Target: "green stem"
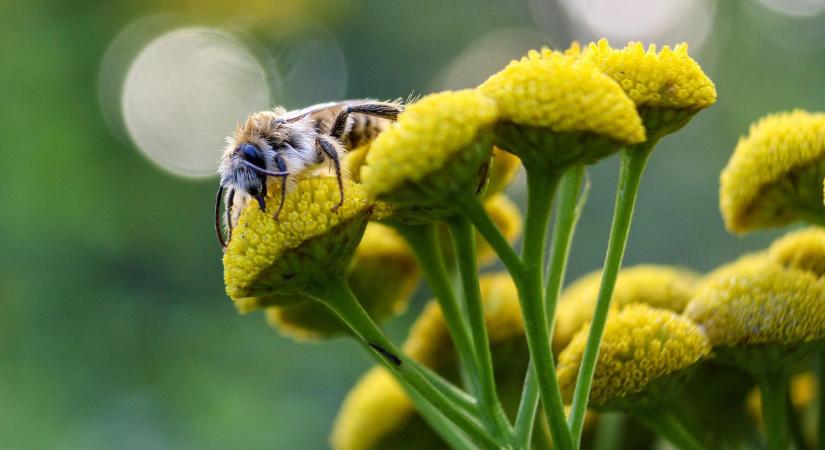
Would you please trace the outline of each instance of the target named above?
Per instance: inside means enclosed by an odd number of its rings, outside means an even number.
[[[448,330],[453,341],[463,369],[462,373],[467,374],[469,387],[477,394],[480,388],[476,363],[476,352],[473,345],[469,326],[457,298],[445,265],[434,223],[420,226],[395,225],[396,229],[401,233],[414,252],[430,288],[435,296],[441,308]]]
[[[759,377],[758,382],[761,394],[762,411],[768,450],[787,450],[789,446],[787,403],[788,405],[788,376],[782,373],[768,373]]]
[[[575,166],[568,170],[561,179],[559,191],[559,203],[556,209],[556,216],[553,228],[553,235],[550,254],[550,262],[547,283],[545,287],[545,299],[547,322],[549,326],[549,336],[553,335],[556,305],[563,281],[575,226],[586,195],[585,194],[579,202],[578,198],[584,178],[585,170],[583,166]],[[525,382],[525,386],[519,409],[519,414],[527,414],[523,418],[517,415],[517,424],[521,419],[522,423],[530,424],[534,422],[537,411],[539,390],[531,386],[538,383],[537,378],[528,376]],[[528,433],[532,430],[521,428],[521,433]],[[523,439],[529,440],[529,436],[519,435]]]
[[[507,269],[514,281],[518,284],[523,277],[524,271],[524,266],[522,262],[496,225],[485,211],[479,199],[472,195],[470,195],[458,201],[462,210],[462,214],[469,219],[478,231],[494,250]]]
[[[805,435],[799,415],[791,402],[790,394],[786,396],[786,410],[788,414],[788,425],[790,432],[791,439],[796,450],[806,450],[808,447],[805,437]],[[790,393],[790,379],[789,377],[786,392]]]
[[[532,367],[532,362],[529,361],[526,374],[520,403],[516,418],[514,430],[516,441],[522,444],[525,448],[529,446],[533,432],[539,397],[539,391],[535,373]]]
[[[599,415],[597,427],[593,445],[593,450],[616,450],[621,448],[621,442],[623,437],[625,424],[627,418],[624,413],[614,412],[607,412]]]
[[[818,375],[818,424],[817,430],[818,430],[817,442],[816,446],[817,450],[825,450],[825,351],[820,351],[819,355],[817,355],[818,365],[817,369]]]
[[[477,371],[479,378],[479,393],[478,397],[481,408],[487,418],[489,426],[496,431],[496,437],[503,441],[511,439],[512,430],[497,395],[493,366],[482,299],[481,297],[476,260],[476,243],[474,230],[472,225],[464,216],[448,221],[455,252],[455,257],[462,283],[466,312],[469,319],[470,329],[476,354]]]
[[[475,398],[471,396],[427,367],[414,360],[410,360],[411,364],[421,373],[423,377],[442,393],[445,397],[470,414],[476,414],[479,410],[479,405]]]
[[[413,389],[443,415],[464,432],[474,441],[490,449],[500,448],[499,444],[475,419],[453,403],[431,384],[427,380],[410,360],[397,349],[372,320],[354,296],[343,277],[331,277],[324,286],[318,286],[309,294],[324,304],[338,316],[353,332],[376,360],[384,364],[409,390]]]
[[[460,450],[476,450],[477,448],[463,433],[438,410],[431,405],[421,394],[411,388],[408,392],[418,412],[424,417],[427,422],[448,444],[452,448]]]
[[[621,164],[614,213],[602,275],[600,288],[587,342],[583,355],[573,399],[569,422],[576,448],[579,446],[590,391],[604,329],[616,279],[621,266],[631,223],[641,177],[654,143],[647,142],[622,150],[621,155]]]
[[[634,417],[656,434],[666,439],[679,450],[706,450],[706,447],[672,414],[662,410],[639,412],[634,413]]]
[[[553,198],[560,176],[552,173],[532,173],[528,170],[527,174],[528,198],[522,254],[522,260],[525,268],[523,284],[517,284],[530,356],[539,386],[540,397],[556,449],[565,450],[573,448],[571,434],[566,426],[562,399],[555,371],[555,363],[551,348],[551,342],[543,295],[543,280],[546,234]]]

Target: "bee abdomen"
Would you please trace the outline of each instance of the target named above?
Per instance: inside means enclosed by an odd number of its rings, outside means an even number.
[[[392,122],[387,119],[361,114],[353,114],[351,117],[351,126],[347,132],[342,137],[342,142],[347,149],[353,149],[363,145],[371,141]]]

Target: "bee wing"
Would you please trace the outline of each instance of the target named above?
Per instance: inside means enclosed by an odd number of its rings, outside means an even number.
[[[356,104],[365,102],[370,100],[360,99],[356,99],[352,100],[348,100],[332,102],[327,102],[310,106],[299,110],[288,111],[283,117],[287,122],[298,120],[306,116],[318,113],[327,110],[334,109],[338,109],[350,104]]]

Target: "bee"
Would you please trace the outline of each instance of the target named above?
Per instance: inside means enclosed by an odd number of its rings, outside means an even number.
[[[288,177],[300,174],[326,161],[331,162],[338,181],[340,200],[331,210],[336,211],[343,203],[344,199],[341,160],[347,150],[351,150],[372,140],[404,109],[400,102],[384,102],[369,100],[348,100],[320,104],[293,111],[287,111],[280,106],[271,110],[254,113],[229,137],[218,170],[220,183],[215,202],[215,229],[220,243],[225,250],[237,217],[233,212],[233,206],[239,206],[238,211],[249,201],[256,200],[261,211],[266,211],[267,207],[265,198],[269,189],[279,179],[280,202],[273,215],[277,219],[284,204]],[[221,228],[221,206],[223,202],[227,235],[225,241]]]

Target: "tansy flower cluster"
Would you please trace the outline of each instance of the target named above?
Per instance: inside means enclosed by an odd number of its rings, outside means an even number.
[[[754,384],[759,387],[761,414],[747,413],[745,402],[730,409],[745,422],[756,415],[762,426],[748,444],[762,440],[770,450],[789,449],[795,416],[788,414],[787,387],[795,373],[813,371],[812,358],[825,352],[825,119],[822,113],[796,111],[768,116],[758,121],[740,141],[721,176],[720,207],[728,230],[739,233],[801,221],[810,227],[788,233],[762,251],[741,257],[703,275],[684,267],[646,264],[621,269],[642,175],[658,141],[686,126],[694,115],[716,103],[716,88],[683,44],[660,49],[634,42],[617,49],[604,40],[563,50],[539,49],[518,57],[475,88],[429,94],[410,104],[370,142],[348,151],[342,162],[342,195],[337,180],[324,170],[312,170],[291,180],[278,218],[249,201],[231,212],[234,228],[223,258],[226,291],[241,312],[262,310],[272,327],[299,341],[349,337],[376,361],[344,400],[329,441],[334,449],[582,449],[594,446],[586,424],[599,436],[637,436],[645,443],[666,439],[674,448],[695,450],[721,447],[681,413],[700,403],[701,388],[689,383],[692,376],[726,366],[741,373],[745,393]],[[620,152],[619,181],[603,267],[565,285],[567,260],[578,257],[572,238],[588,193],[587,165]],[[379,324],[407,311],[418,312],[403,345],[395,345]],[[507,187],[523,168],[528,200],[522,210],[508,196]],[[421,284],[435,297],[424,306],[410,301]],[[795,440],[796,448],[825,438],[814,431]],[[272,184],[267,204],[278,204],[280,191]],[[645,444],[615,441],[613,448],[642,448]],[[498,264],[495,273],[478,267]],[[595,414],[610,410],[623,416]],[[629,414],[635,421],[615,420]]]

